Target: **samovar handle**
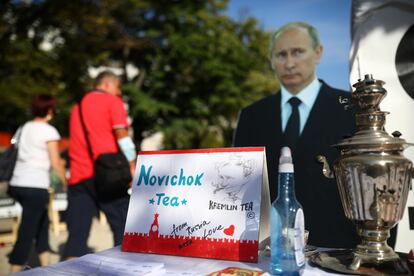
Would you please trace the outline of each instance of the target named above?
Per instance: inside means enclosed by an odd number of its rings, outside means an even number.
[[[396,132],[395,130],[392,134],[392,136],[398,138],[402,136],[401,131],[400,133],[398,130]],[[414,178],[414,167],[412,167],[411,170],[411,177]],[[411,186],[410,189],[412,189]],[[412,184],[411,185],[412,187]]]
[[[325,156],[321,155],[317,155],[319,156],[316,156],[316,160],[323,165],[322,171],[324,176],[328,178],[334,178],[334,175]]]

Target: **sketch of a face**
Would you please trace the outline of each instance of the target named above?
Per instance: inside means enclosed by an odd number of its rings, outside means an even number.
[[[217,172],[217,179],[211,183],[214,188],[215,186],[214,194],[218,193],[225,194],[225,200],[233,201],[234,202],[241,199],[239,196],[239,194],[242,189],[248,182],[253,173],[255,168],[253,160],[248,159],[244,159],[239,155],[235,154],[230,156],[229,156],[227,160],[215,164],[215,168]]]

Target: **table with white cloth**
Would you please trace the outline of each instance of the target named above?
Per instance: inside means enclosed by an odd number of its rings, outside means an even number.
[[[104,251],[86,255],[82,257],[61,262],[45,267],[41,267],[28,270],[15,274],[19,276],[26,275],[34,276],[39,275],[112,275],[180,275],[184,276],[201,275],[207,275],[213,272],[230,267],[268,271],[270,258],[260,254],[258,263],[253,263],[199,258],[140,253],[122,252],[119,246]],[[308,264],[307,262],[303,275],[307,276],[338,275],[342,274],[329,273]],[[150,272],[142,272],[136,266],[140,265],[145,267],[145,264],[152,265],[157,264],[163,268]],[[263,275],[271,275],[267,273]]]

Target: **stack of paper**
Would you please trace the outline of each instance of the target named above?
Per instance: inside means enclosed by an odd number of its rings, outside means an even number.
[[[70,261],[60,263],[46,268],[47,270],[55,273],[55,275],[70,275],[68,274],[77,275],[117,275],[152,276],[163,275],[165,272],[164,264],[156,262],[145,262],[126,260],[119,258],[115,258],[94,254],[89,254]]]

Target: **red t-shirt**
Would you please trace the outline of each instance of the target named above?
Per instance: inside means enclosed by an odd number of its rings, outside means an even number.
[[[83,117],[92,149],[94,160],[102,153],[109,153],[118,151],[117,141],[114,133],[114,129],[119,128],[128,128],[126,109],[121,98],[104,92],[97,91],[93,91],[86,94],[82,101],[82,111]],[[89,154],[85,136],[80,119],[78,105],[75,105],[70,116],[70,145],[69,149],[70,167],[70,174],[69,185],[74,185],[93,176],[93,164]]]

